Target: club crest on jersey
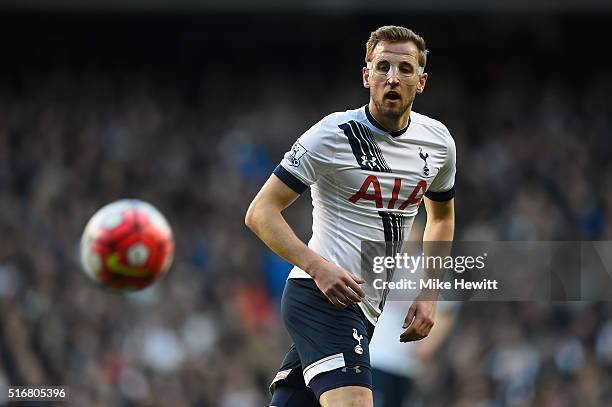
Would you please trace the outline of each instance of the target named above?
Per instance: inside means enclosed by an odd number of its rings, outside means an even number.
[[[361,157],[361,164],[364,166],[368,166],[372,169],[376,168],[380,168],[376,157],[372,156],[373,157],[368,157],[364,155],[362,156]]]
[[[362,346],[361,345],[361,340],[363,339],[363,335],[359,335],[357,331],[357,329],[353,328],[353,337],[358,343],[355,347],[354,349],[355,353],[360,354],[360,355],[363,354],[364,350]]]
[[[294,167],[298,167],[300,165],[300,161],[301,157],[305,155],[307,153],[307,149],[303,146],[297,141],[296,141],[292,147],[291,151],[288,156],[289,164],[290,165]]]
[[[428,153],[424,153],[421,147],[419,147],[419,155],[420,157],[424,162],[423,172],[425,176],[428,176],[429,174],[429,169],[427,163],[427,159],[429,156],[429,154]]]

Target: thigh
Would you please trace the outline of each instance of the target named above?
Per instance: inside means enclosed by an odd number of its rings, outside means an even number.
[[[373,399],[372,392],[370,389],[359,386],[348,386],[337,388],[327,391],[320,396],[320,403],[322,407],[373,407]]]
[[[342,405],[357,406],[372,406],[366,402],[372,398],[372,374],[369,368],[361,366],[347,366],[335,370],[318,375],[311,381],[310,386],[317,398],[322,404],[344,406]],[[344,404],[332,404],[333,400],[342,400]]]
[[[311,279],[288,279],[281,305],[282,316],[286,327],[294,342],[303,371],[305,384],[310,385],[311,381],[317,376],[324,373],[345,368],[359,368],[370,371],[369,342],[373,328],[356,304],[344,309],[337,308],[323,295]]]

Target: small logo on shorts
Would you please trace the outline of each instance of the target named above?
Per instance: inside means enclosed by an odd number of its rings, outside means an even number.
[[[349,369],[355,371],[356,374],[361,373],[359,366],[348,366],[350,367],[345,367],[340,370],[344,373],[347,373]]]
[[[357,329],[353,328],[353,338],[358,341],[358,343],[355,347],[354,349],[355,353],[362,355],[364,351],[362,346],[361,345],[361,340],[363,339],[363,335],[359,335],[357,331]]]

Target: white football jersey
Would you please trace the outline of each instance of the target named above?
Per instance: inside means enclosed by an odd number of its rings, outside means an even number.
[[[408,127],[396,132],[388,132],[373,118],[366,104],[363,108],[328,115],[303,134],[286,154],[274,173],[293,190],[300,193],[311,187],[313,210],[312,237],[308,244],[311,249],[329,261],[367,281],[362,286],[367,296],[359,305],[370,322],[375,324],[384,304],[386,293],[373,287],[373,273],[361,269],[361,244],[365,241],[385,241],[396,245],[407,237],[424,195],[433,200],[444,201],[453,199],[456,168],[456,152],[454,142],[447,128],[441,122],[411,111]],[[304,270],[294,266],[288,278],[311,278]]]

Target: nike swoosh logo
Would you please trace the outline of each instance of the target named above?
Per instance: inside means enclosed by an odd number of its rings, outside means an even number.
[[[122,275],[130,277],[145,277],[150,274],[148,270],[139,269],[124,265],[119,262],[119,253],[112,253],[107,259],[107,266],[110,271],[116,274]]]

